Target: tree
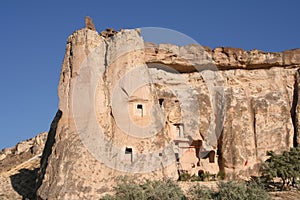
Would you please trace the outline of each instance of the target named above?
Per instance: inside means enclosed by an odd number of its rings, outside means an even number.
[[[282,190],[286,188],[288,188],[292,185],[294,186],[296,181],[300,176],[300,149],[298,148],[291,148],[290,151],[285,151],[281,154],[276,154],[272,151],[266,153],[269,157],[262,166],[261,171],[262,171],[262,175],[270,180],[274,181],[274,178],[280,178],[282,182],[281,189]]]

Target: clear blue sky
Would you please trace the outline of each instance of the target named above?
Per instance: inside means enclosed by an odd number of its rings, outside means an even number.
[[[63,59],[67,37],[75,30],[84,27],[84,18],[87,14],[92,17],[98,31],[108,27],[116,28],[161,27],[172,29],[186,34],[194,39],[200,44],[212,47],[223,46],[239,47],[249,50],[254,48],[267,51],[279,51],[300,47],[300,1],[294,0],[285,1],[281,0],[221,1],[194,0],[186,1],[167,0],[135,1],[76,1],[18,1],[12,0],[0,2],[0,23],[1,27],[0,38],[0,61],[1,65],[0,82],[1,97],[0,102],[1,109],[0,122],[0,149],[14,145],[19,141],[30,138],[43,131],[48,131],[51,122],[57,110],[58,101],[57,90],[61,65]]]

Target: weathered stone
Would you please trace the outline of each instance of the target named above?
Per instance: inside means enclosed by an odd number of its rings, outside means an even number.
[[[219,146],[221,154],[219,158],[221,165],[227,173],[227,178],[248,177],[251,175],[256,175],[258,171],[257,164],[263,161],[267,158],[266,153],[269,149],[277,152],[281,152],[288,149],[293,146],[294,132],[293,120],[291,113],[293,105],[295,77],[296,69],[273,68],[268,70],[254,70],[248,71],[244,70],[222,71],[223,77],[227,80],[226,87],[226,102],[227,106],[226,113],[226,118],[222,135]]]
[[[284,51],[283,52],[283,64],[288,66],[289,65],[293,66],[294,65],[299,66],[300,60],[300,49],[298,48],[299,49],[295,49]]]
[[[86,16],[85,19],[85,24],[86,28],[91,30],[96,31],[95,27],[92,20],[89,16]]]
[[[247,178],[258,173],[258,164],[266,159],[265,153],[269,150],[280,152],[294,146],[294,128],[298,112],[290,113],[297,107],[296,78],[298,63],[297,51],[281,53],[268,53],[256,50],[249,51],[233,48],[217,48],[213,50],[196,45],[191,45],[179,47],[175,45],[144,43],[138,30],[123,30],[118,33],[109,28],[99,35],[87,29],[82,29],[72,34],[68,39],[65,58],[63,64],[59,87],[61,117],[56,125],[43,157],[41,184],[37,194],[40,199],[57,199],[98,198],[111,189],[107,185],[113,185],[116,176],[140,172],[140,177],[153,178],[171,177],[176,179],[180,170],[176,165],[174,153],[181,152],[181,168],[195,175],[200,170],[217,173],[221,170],[227,174],[227,178]],[[167,165],[159,156],[166,160],[174,157],[174,161]],[[222,117],[225,113],[224,127]],[[170,143],[171,149],[166,148]]]
[[[210,48],[197,46],[198,45],[191,45],[183,47],[177,47],[174,45],[167,44],[159,45],[148,43],[146,43],[146,62],[156,62],[171,65],[180,72],[191,72],[199,69],[194,69],[204,64],[211,63],[212,60],[219,70],[240,69],[268,69],[272,67],[289,67],[295,68],[299,67],[300,59],[300,50],[298,49],[290,50],[278,53],[265,52],[257,50],[245,51],[239,48],[223,47],[219,47],[212,50]],[[192,66],[192,59],[198,56],[196,52],[200,53],[202,56],[198,58],[198,62],[196,66]],[[191,53],[186,53],[187,49],[191,50]],[[179,48],[186,51],[179,52]]]
[[[0,199],[35,199],[35,192],[37,173],[40,161],[40,157],[45,143],[46,142],[47,132],[44,132],[31,139],[19,143],[14,147],[5,149],[1,151],[0,156],[3,159],[0,159]],[[34,151],[31,150],[34,149]]]
[[[107,29],[101,32],[100,35],[101,36],[105,38],[108,38],[113,36],[118,32],[116,31],[112,28],[107,28]]]
[[[32,139],[18,143],[15,147],[5,149],[0,152],[0,198],[14,199],[35,198],[35,191],[38,199],[96,199],[111,191],[118,175],[137,175],[137,179],[159,179],[165,177],[176,179],[182,171],[197,175],[200,171],[216,174],[221,171],[225,173],[227,179],[248,178],[252,175],[257,175],[260,163],[267,159],[266,152],[272,150],[278,153],[298,145],[300,141],[300,112],[299,83],[300,49],[288,50],[283,52],[273,53],[256,50],[246,51],[238,48],[222,47],[212,49],[198,45],[179,46],[168,44],[144,43],[139,29],[116,31],[109,28],[98,34],[90,17],[85,17],[86,28],[76,31],[68,38],[66,52],[61,71],[58,91],[59,99],[59,109],[51,125],[49,134],[43,133]]]

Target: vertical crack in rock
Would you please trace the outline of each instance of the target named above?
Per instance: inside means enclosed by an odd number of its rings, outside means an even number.
[[[73,55],[73,49],[72,45],[73,47],[72,42],[70,42],[70,49],[68,61],[69,63],[70,76],[70,80],[72,78],[73,68],[72,64],[73,62],[72,63]]]
[[[109,46],[107,41],[105,40],[104,39],[105,44],[105,48],[104,61],[104,65],[106,70],[108,67],[108,58],[107,60],[108,54],[108,50]]]
[[[251,100],[250,103],[250,109],[251,109],[250,113],[252,117],[252,121],[253,135],[255,150],[255,155],[257,159],[258,157],[258,151],[257,147],[258,149],[257,139],[256,124],[256,112],[253,104],[253,100]]]
[[[297,138],[298,136],[298,131],[297,126],[298,128],[297,117],[298,119],[297,114],[298,96],[298,88],[299,90],[298,83],[299,75],[299,71],[298,69],[295,73],[294,91],[293,92],[293,100],[291,110],[290,112],[294,130],[293,141],[293,146],[296,147],[298,146]]]
[[[255,111],[253,108],[253,131],[254,137],[255,151],[256,159],[258,156],[258,150],[257,147],[258,149],[257,140],[256,125],[256,120]]]
[[[220,174],[223,173],[224,173],[225,176],[225,164],[223,156],[223,128],[220,135],[220,136],[218,140],[217,148],[218,162],[219,170]]]
[[[115,127],[111,124],[115,124],[115,118],[112,111],[111,100],[111,95],[109,90],[108,79],[108,72],[109,62],[108,58],[109,50],[109,43],[105,37],[104,39],[105,50],[104,55],[104,67],[105,69],[102,75],[103,85],[103,92],[106,99],[106,105],[108,108],[109,109],[110,121],[111,126],[110,127],[111,133],[108,135],[110,135],[109,140],[112,141],[114,137],[114,133],[113,128]],[[110,149],[111,151],[111,147],[109,147]]]

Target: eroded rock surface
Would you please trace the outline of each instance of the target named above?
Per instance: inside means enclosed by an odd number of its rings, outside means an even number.
[[[179,47],[175,45],[144,43],[139,30],[122,30],[118,32],[108,30],[99,34],[91,26],[74,32],[68,39],[65,56],[62,67],[58,92],[60,101],[58,113],[51,128],[42,158],[37,195],[39,199],[96,199],[111,191],[117,176],[138,174],[138,178],[153,178],[158,179],[163,177],[178,178],[178,172],[185,171],[196,175],[200,170],[212,173],[225,172],[227,178],[247,178],[258,173],[259,163],[266,159],[266,151],[271,150],[281,152],[299,144],[299,79],[298,68],[300,64],[299,49],[275,53],[271,53],[255,50],[249,51],[233,48],[217,48],[213,50],[196,45],[191,45]],[[22,151],[28,146],[19,144],[16,151]]]
[[[96,31],[94,24],[92,20],[89,16],[86,16],[85,19],[85,24],[86,28],[92,30]]]
[[[15,147],[3,149],[0,153],[0,200],[5,199],[9,200],[16,199],[35,199],[35,192],[37,173],[39,166],[42,153],[47,136],[47,132],[44,132],[31,139],[18,143]]]

